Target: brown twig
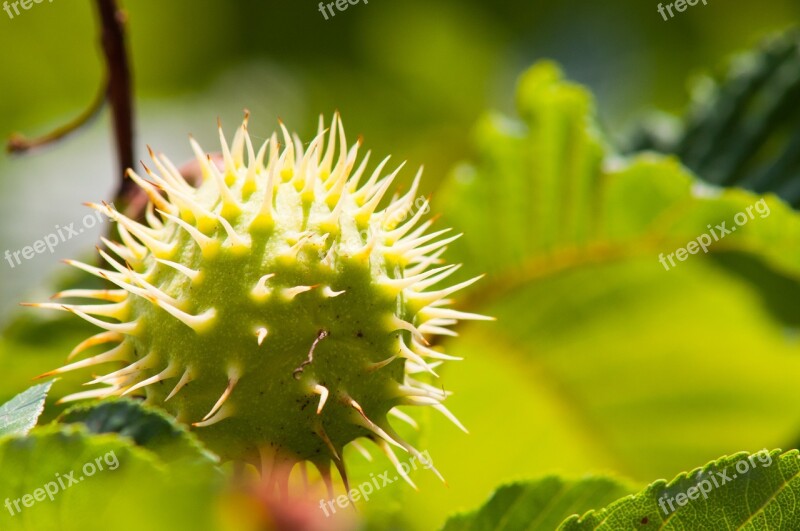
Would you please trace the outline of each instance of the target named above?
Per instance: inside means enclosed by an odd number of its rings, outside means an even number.
[[[108,73],[108,98],[112,111],[118,161],[118,176],[120,180],[116,195],[115,203],[124,209],[132,197],[133,182],[125,176],[126,169],[133,167],[134,162],[133,143],[133,105],[132,82],[124,33],[125,15],[118,7],[116,0],[96,0],[102,28],[101,41],[105,56]]]
[[[124,32],[125,16],[118,6],[116,0],[96,0],[101,27],[100,39],[104,55],[107,73],[95,99],[90,106],[74,120],[38,138],[30,139],[19,133],[13,134],[8,141],[7,150],[11,153],[23,153],[59,141],[88,123],[96,116],[103,107],[104,103],[109,102],[111,106],[117,152],[119,184],[115,201],[122,209],[130,202],[132,195],[132,182],[124,176],[126,169],[133,166],[134,159],[133,148],[133,102],[132,83]]]
[[[21,153],[56,142],[72,133],[88,123],[97,116],[106,100],[107,90],[107,83],[104,83],[91,104],[82,114],[72,121],[38,138],[30,139],[19,133],[14,133],[8,140],[6,148],[9,153]]]

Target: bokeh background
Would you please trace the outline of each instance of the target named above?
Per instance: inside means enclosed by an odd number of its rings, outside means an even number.
[[[316,130],[317,116],[340,110],[351,138],[362,135],[371,151],[425,166],[424,192],[434,193],[459,162],[473,158],[472,133],[475,123],[488,109],[514,115],[514,86],[518,75],[539,58],[558,60],[569,78],[587,85],[595,93],[602,127],[611,140],[623,137],[651,108],[681,112],[688,101],[687,80],[700,73],[719,71],[727,57],[800,20],[800,4],[793,0],[733,1],[709,0],[665,22],[656,11],[657,2],[639,0],[546,2],[535,0],[375,0],[355,5],[326,21],[312,1],[234,0],[126,1],[135,88],[137,158],[145,158],[147,143],[179,162],[192,158],[186,135],[191,132],[209,150],[215,145],[217,116],[231,132],[246,108],[252,112],[251,131],[258,137],[269,137],[279,118],[306,138]],[[621,393],[602,415],[571,401],[569,384],[548,370],[569,371],[570,361],[555,369],[546,363],[515,370],[516,357],[493,353],[491,339],[471,341],[468,334],[458,347],[468,360],[446,376],[458,393],[451,405],[473,432],[465,436],[435,416],[418,440],[448,478],[449,488],[420,473],[421,494],[399,484],[388,487],[362,508],[374,524],[436,528],[454,511],[477,507],[499,482],[559,472],[575,476],[607,470],[637,482],[648,482],[700,464],[725,452],[791,444],[793,428],[800,434],[800,417],[760,438],[729,418],[715,429],[714,407],[705,402],[708,419],[680,437],[697,439],[696,445],[670,449],[669,438],[635,447],[622,439],[646,435],[652,427],[609,434],[605,422],[640,398]],[[95,11],[87,0],[56,0],[37,4],[12,20],[0,13],[0,138],[18,131],[34,136],[70,120],[88,106],[104,76]],[[109,199],[117,183],[109,114],[106,110],[91,125],[56,145],[21,156],[0,155],[0,252],[19,249],[53,231],[53,226],[79,222],[87,212],[82,201]],[[631,342],[641,348],[658,341],[685,305],[698,305],[711,314],[706,323],[671,331],[675,350],[687,345],[699,356],[709,353],[709,366],[738,353],[729,348],[751,349],[753,375],[760,372],[756,354],[764,350],[798,353],[795,313],[786,299],[771,299],[772,310],[762,310],[757,291],[727,278],[714,294],[704,298],[702,285],[681,300],[673,290],[668,307],[663,301],[646,325],[631,318]],[[0,401],[28,386],[31,377],[61,360],[72,333],[19,320],[18,302],[43,298],[50,293],[59,259],[89,253],[96,242],[102,225],[14,268],[0,261],[0,327],[5,328],[0,353]],[[564,359],[573,351],[612,355],[609,338],[563,343],[550,338],[540,348]],[[555,315],[541,316],[542,308],[529,308],[530,330],[549,329],[576,316],[577,303]],[[776,305],[782,319],[744,333],[738,323],[766,320]],[[623,385],[636,375],[625,373],[596,382],[597,388]],[[357,464],[357,475],[386,470],[389,463]],[[31,344],[18,339],[33,330],[50,330]],[[797,289],[776,279],[771,294]],[[564,288],[543,287],[542,300]],[[739,331],[727,339],[726,325]],[[644,416],[649,407],[643,402],[637,405]]]

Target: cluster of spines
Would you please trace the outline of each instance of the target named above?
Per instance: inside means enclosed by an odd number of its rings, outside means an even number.
[[[177,242],[172,232],[185,230],[206,259],[224,249],[237,254],[249,251],[254,237],[276,226],[275,194],[280,185],[291,183],[305,205],[321,199],[330,212],[316,222],[317,229],[298,234],[283,256],[289,261],[310,242],[321,248],[322,263],[332,268],[337,257],[335,241],[344,214],[367,236],[362,246],[349,254],[349,259],[366,260],[377,251],[387,263],[404,271],[397,279],[381,273],[376,280],[377,286],[396,297],[402,296],[411,319],[391,315],[388,329],[410,331],[409,344],[400,335],[398,353],[374,365],[374,371],[394,361],[398,356],[405,359],[405,381],[398,385],[399,405],[432,406],[465,431],[467,430],[442,403],[448,393],[413,377],[424,372],[437,376],[435,368],[444,361],[461,359],[433,350],[425,337],[433,335],[456,336],[449,327],[461,320],[480,320],[489,318],[448,308],[451,295],[477,281],[477,277],[446,288],[430,289],[454,273],[460,265],[437,266],[447,245],[461,235],[443,238],[448,229],[426,234],[434,220],[419,223],[428,209],[427,199],[409,219],[421,176],[421,168],[407,194],[394,197],[382,212],[377,209],[403,164],[387,176],[381,177],[390,157],[384,159],[363,185],[359,185],[371,156],[368,152],[356,168],[360,140],[348,150],[341,120],[336,114],[329,132],[323,126],[308,148],[281,123],[283,144],[275,133],[255,152],[247,127],[247,116],[229,146],[219,126],[223,168],[190,137],[204,183],[214,183],[212,197],[200,197],[199,192],[163,154],[150,153],[156,172],[143,163],[146,179],[130,169],[128,175],[149,196],[144,224],[127,217],[108,204],[86,204],[117,222],[119,243],[103,238],[104,246],[119,258],[98,247],[99,254],[112,268],[108,270],[69,259],[67,263],[114,284],[118,289],[65,291],[54,295],[53,299],[95,299],[101,304],[40,303],[32,306],[68,311],[105,330],[75,346],[67,361],[99,344],[118,343],[113,349],[42,375],[47,376],[112,362],[128,362],[126,367],[95,379],[86,385],[103,384],[107,387],[68,395],[62,401],[127,395],[164,380],[180,378],[165,400],[171,399],[194,378],[191,368],[178,367],[174,361],[155,375],[142,379],[144,372],[153,369],[152,353],[132,363],[131,345],[124,338],[137,335],[141,322],[131,316],[130,298],[139,297],[152,303],[201,335],[215,324],[216,311],[213,307],[196,314],[188,312],[187,301],[177,299],[153,284],[151,276],[155,263],[170,267],[195,283],[201,283],[205,272],[175,261]],[[418,451],[368,418],[360,404],[345,396],[378,446],[401,469],[391,445],[417,455]],[[192,424],[201,428],[223,420],[232,414],[225,406],[240,377],[238,367],[230,367],[227,386],[206,417]],[[246,230],[235,228],[230,221],[246,212],[244,201],[258,192],[262,195],[260,207],[247,219]],[[279,295],[289,299],[316,288],[329,298],[343,294],[326,285],[284,287]],[[250,292],[255,301],[273,295],[268,283],[274,274],[263,275]],[[320,396],[316,413],[321,415],[332,390],[316,383],[310,391]],[[323,431],[319,435],[325,441],[342,476],[346,479],[341,457]],[[270,333],[266,326],[254,330],[254,340],[259,347]],[[415,427],[413,419],[395,407],[390,415]],[[208,234],[221,229],[224,240]],[[338,135],[339,156],[334,163]],[[149,256],[151,269],[143,272]]]

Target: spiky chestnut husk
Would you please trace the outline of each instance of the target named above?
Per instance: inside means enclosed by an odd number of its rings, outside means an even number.
[[[370,154],[355,168],[359,143],[348,149],[342,124],[337,114],[328,133],[322,130],[307,148],[281,124],[283,144],[275,132],[256,154],[247,130],[247,116],[229,147],[219,127],[224,166],[219,168],[192,138],[191,143],[202,170],[202,183],[191,186],[165,156],[150,153],[156,172],[145,166],[148,179],[129,171],[129,175],[149,196],[145,226],[123,215],[108,204],[88,204],[117,222],[120,243],[103,240],[110,253],[100,249],[109,271],[71,260],[67,262],[114,284],[119,289],[62,291],[55,298],[98,299],[100,304],[42,303],[37,306],[70,311],[105,330],[75,347],[70,358],[98,344],[113,344],[110,350],[47,373],[52,374],[120,362],[125,366],[92,380],[103,387],[69,396],[64,401],[144,393],[147,399],[197,428],[202,439],[223,458],[245,460],[269,468],[305,460],[313,462],[327,479],[331,460],[346,478],[341,457],[344,446],[362,437],[372,440],[397,464],[391,445],[419,454],[399,437],[386,418],[390,414],[414,423],[398,406],[433,406],[461,426],[442,404],[447,393],[416,378],[417,373],[434,373],[435,365],[452,358],[430,347],[426,335],[453,335],[447,327],[462,319],[485,318],[451,309],[448,296],[478,279],[433,290],[459,266],[437,267],[446,245],[459,236],[445,236],[448,230],[426,233],[432,222],[419,223],[430,208],[426,199],[416,197],[421,169],[407,195],[393,198],[383,210],[377,209],[400,169],[384,177],[388,156],[361,185]]]

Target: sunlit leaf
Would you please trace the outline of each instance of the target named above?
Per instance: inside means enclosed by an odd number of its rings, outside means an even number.
[[[47,529],[66,531],[102,531],[110,529],[125,531],[183,529],[214,530],[214,496],[217,491],[216,479],[210,466],[203,471],[196,467],[186,469],[163,462],[154,453],[115,435],[91,435],[81,426],[50,426],[33,430],[27,437],[10,437],[0,440],[0,499],[4,504],[0,511],[0,529],[7,531],[39,531]]]
[[[10,401],[0,406],[0,437],[8,435],[25,435],[35,426],[44,408],[45,400],[53,382],[49,381],[32,387],[15,397]]]
[[[555,476],[535,481],[506,485],[499,488],[485,504],[476,512],[455,516],[449,520],[442,531],[552,531],[568,516],[574,514],[582,514],[592,509],[604,506],[631,492],[629,487],[622,485],[619,481],[604,477],[591,477],[576,481],[568,481]]]
[[[794,302],[800,293],[800,219],[786,204],[771,196],[764,198],[738,189],[716,190],[702,183],[674,158],[647,154],[624,159],[608,148],[596,124],[592,100],[586,89],[563,80],[556,66],[544,62],[523,75],[517,97],[520,118],[486,117],[476,128],[476,163],[461,165],[438,196],[449,223],[466,233],[450,250],[449,258],[464,263],[464,278],[486,272],[463,307],[498,317],[498,322],[467,327],[446,348],[466,360],[443,371],[442,385],[457,392],[447,403],[473,432],[466,438],[434,416],[428,449],[451,484],[450,490],[407,500],[423,523],[447,507],[473,507],[496,486],[510,478],[536,477],[555,472],[573,475],[611,471],[638,481],[671,476],[695,464],[738,451],[780,446],[794,439],[800,416],[796,379],[800,366],[794,330],[800,323],[800,309]],[[711,244],[679,259],[674,252],[707,233]],[[722,223],[733,232],[715,240],[709,231]],[[659,259],[672,253],[674,264],[667,271]],[[733,221],[741,211],[748,219],[739,226]]]
[[[592,511],[582,516],[575,515],[564,522],[558,529],[564,531],[658,529],[685,529],[792,530],[800,528],[800,513],[797,509],[797,500],[800,495],[800,454],[795,450],[782,454],[777,450],[753,454],[741,453],[716,460],[703,467],[680,475],[670,482],[659,480],[640,493],[619,500],[600,510]]]

